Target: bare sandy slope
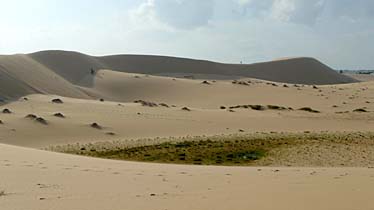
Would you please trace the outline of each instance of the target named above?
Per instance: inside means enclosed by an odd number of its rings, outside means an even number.
[[[0,189],[5,195],[0,196],[0,203],[1,209],[12,210],[28,209],[51,210],[79,209],[83,210],[144,209],[203,209],[307,209],[346,210],[357,209],[370,210],[374,205],[372,197],[374,186],[374,170],[362,168],[271,168],[186,166],[138,163],[104,160],[66,155],[4,145],[0,145]]]
[[[94,57],[74,52],[60,51],[44,51],[30,54],[30,57],[58,72],[66,73],[66,69],[74,70],[74,74],[80,78],[82,78],[85,72],[90,68],[99,69],[105,68],[114,70],[134,73],[151,74],[178,74],[183,75],[198,74],[213,75],[249,77],[281,82],[311,84],[330,84],[354,82],[354,79],[339,74],[326,65],[312,58],[307,58],[303,57],[259,63],[242,65],[234,64],[225,64],[208,61],[162,56],[132,55],[116,55],[100,57]]]
[[[374,75],[370,74],[369,75],[367,74],[344,74],[355,79],[359,81],[367,82],[368,81],[374,81]]]
[[[25,55],[15,55],[11,56],[0,56],[0,98],[12,99],[32,93],[51,94],[55,94],[72,97],[83,98],[88,98],[86,95],[65,79],[44,66]]]
[[[103,97],[106,101],[66,98],[58,96],[36,95],[28,96],[28,100],[21,99],[15,102],[1,106],[1,110],[7,108],[11,110],[13,114],[0,114],[0,119],[3,123],[0,127],[0,142],[17,145],[35,147],[43,147],[51,145],[70,143],[174,136],[227,134],[236,133],[240,130],[247,132],[276,131],[302,132],[307,131],[373,131],[373,99],[371,95],[374,83],[362,83],[334,86],[321,86],[315,89],[311,86],[297,87],[291,86],[285,87],[281,84],[275,84],[252,80],[250,85],[233,84],[229,81],[220,81],[204,84],[198,80],[173,79],[171,78],[129,74],[110,71],[100,71],[96,76],[94,87],[89,89],[80,88],[87,93]],[[291,110],[267,110],[261,111],[240,108],[229,111],[228,107],[239,105],[259,105],[275,105],[294,108]],[[151,107],[133,103],[134,100],[143,100],[151,102],[168,104],[169,108],[161,106]],[[30,113],[47,120],[47,126],[25,118]],[[310,107],[322,113],[311,113],[298,110],[303,107]],[[55,98],[63,99],[64,104],[55,104],[50,101]],[[104,128],[100,130],[89,127],[93,123],[97,123]],[[361,113],[351,112],[358,108],[364,108],[369,112]],[[59,118],[52,115],[56,113],[62,113],[67,118]],[[183,111],[182,107],[187,107],[192,111]],[[112,102],[108,100],[120,100],[125,102]],[[116,135],[108,135],[111,131]],[[221,105],[228,108],[220,109]]]
[[[4,98],[18,99],[0,106],[0,143],[0,169],[0,209],[12,210],[75,209],[177,209],[363,209],[370,209],[374,204],[372,200],[374,170],[366,168],[270,168],[206,167],[135,163],[72,156],[13,146],[8,144],[29,147],[42,148],[54,145],[112,141],[137,142],[131,139],[195,135],[211,135],[239,133],[239,129],[248,133],[264,131],[293,132],[316,131],[372,131],[374,127],[373,82],[319,86],[296,86],[251,79],[242,79],[249,85],[235,84],[230,81],[209,81],[204,85],[202,80],[192,80],[124,73],[108,70],[100,70],[94,75],[81,74],[76,77],[74,72],[65,77],[59,72],[26,56],[19,55],[11,58],[0,57],[2,75],[0,79],[0,92]],[[259,111],[248,108],[233,108],[231,113],[227,107],[239,105],[276,105],[293,108],[293,110],[269,110]],[[142,100],[157,103],[157,107],[143,106],[133,100]],[[45,125],[33,119],[25,118],[30,113],[47,121]],[[310,107],[321,112],[313,113],[297,110],[302,107]],[[91,128],[93,122],[100,124],[103,129]],[[52,103],[51,99],[61,98],[62,104]],[[352,112],[358,108],[364,108],[367,112]],[[55,117],[55,113],[62,113],[66,118]],[[12,113],[2,113],[3,109],[9,109]],[[164,107],[159,103],[166,103],[169,107]],[[187,106],[191,111],[181,109]]]
[[[121,72],[126,72],[168,76],[201,78],[212,79],[231,79],[244,78],[248,77],[273,81],[292,83],[313,84],[330,84],[351,83],[358,80],[339,74],[324,64],[312,58],[296,58],[244,65],[218,63],[207,61],[161,56],[131,55],[119,55],[99,57],[90,56],[76,52],[60,51],[44,51],[25,55],[21,54],[15,55],[4,55],[0,56],[0,100],[11,100],[24,95],[33,93],[46,94],[54,94],[77,98],[88,98],[75,86],[92,87],[95,73],[99,70],[105,69],[109,69]]]

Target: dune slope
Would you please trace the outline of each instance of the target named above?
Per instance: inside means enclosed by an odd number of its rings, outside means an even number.
[[[355,79],[337,73],[327,66],[312,58],[298,58],[246,65],[228,64],[217,63],[208,61],[161,56],[131,55],[120,55],[97,57],[87,55],[75,52],[61,51],[43,51],[26,55],[6,55],[0,56],[0,93],[0,99],[15,99],[21,96],[33,93],[53,94],[77,98],[89,98],[77,86],[88,88],[93,87],[96,73],[100,70],[104,69],[108,69],[120,72],[138,73],[145,74],[183,77],[186,76],[194,77],[195,76],[210,79],[222,78],[223,79],[252,78],[263,79],[271,81],[290,83],[313,84],[337,84],[355,82]]]
[[[297,58],[245,65],[231,64],[226,64],[200,60],[162,56],[132,55],[118,55],[99,57],[94,57],[74,52],[60,51],[44,51],[32,54],[30,56],[54,70],[61,73],[66,74],[66,71],[73,71],[78,76],[72,81],[79,81],[90,68],[99,69],[105,68],[119,71],[123,71],[132,73],[151,74],[195,74],[216,75],[233,76],[248,77],[280,82],[308,84],[333,84],[354,82],[354,79],[339,74],[320,62],[312,58]]]

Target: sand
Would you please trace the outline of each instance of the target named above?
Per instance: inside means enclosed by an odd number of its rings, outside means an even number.
[[[193,136],[265,132],[328,132],[372,131],[374,127],[374,101],[373,97],[374,81],[342,84],[352,80],[329,69],[314,59],[306,58],[289,59],[245,66],[254,68],[250,72],[266,72],[267,77],[248,78],[250,74],[232,74],[241,71],[242,66],[232,65],[227,72],[219,70],[224,64],[164,57],[129,56],[91,57],[83,54],[57,51],[50,51],[27,55],[0,56],[0,110],[9,109],[12,113],[8,114],[0,113],[0,175],[0,209],[29,209],[33,210],[56,209],[222,209],[371,209],[374,204],[372,200],[374,170],[353,162],[349,165],[357,167],[333,167],[325,168],[304,163],[302,167],[286,167],[282,164],[276,167],[226,167],[153,164],[97,159],[37,150],[55,145],[116,141],[133,143],[145,138]],[[236,105],[279,105],[293,110],[255,110],[248,108],[228,108]],[[196,79],[167,77],[170,72],[173,76],[196,75]],[[297,109],[307,106],[320,112],[315,114]],[[144,106],[134,100],[145,100],[147,105],[155,103],[157,107]],[[315,86],[286,84],[286,80],[291,83],[324,84]],[[40,117],[46,121],[25,118],[30,114]],[[162,70],[164,65],[170,66],[174,71]],[[92,128],[91,123],[97,123],[102,129]],[[368,112],[353,112],[360,107]],[[52,99],[60,99],[63,103],[53,103]],[[276,66],[280,71],[268,72]],[[63,114],[64,118],[53,116],[57,113]],[[194,71],[185,72],[180,66]],[[94,68],[94,74],[90,74],[90,68]],[[149,66],[154,66],[152,73]],[[239,78],[241,82],[232,81]],[[159,104],[167,104],[168,108]],[[186,106],[190,111],[183,110]]]
[[[75,52],[61,51],[43,51],[30,54],[4,55],[0,57],[0,98],[6,99],[10,100],[31,93],[48,94],[55,94],[70,97],[78,98],[87,97],[82,94],[76,86],[92,87],[95,74],[98,70],[107,69],[123,72],[170,76],[184,77],[184,76],[208,79],[229,79],[246,78],[248,77],[278,82],[312,84],[317,84],[321,85],[328,84],[348,83],[358,81],[350,77],[338,73],[330,68],[326,65],[313,58],[294,58],[290,59],[243,65],[235,64],[225,64],[206,61],[160,56],[130,55],[118,55],[99,57],[95,57]]]
[[[7,194],[0,197],[1,208],[9,210],[18,209],[58,210],[69,209],[91,210],[136,209],[263,209],[372,209],[374,202],[372,198],[374,183],[374,170],[365,168],[270,168],[187,166],[137,163],[80,157],[41,151],[11,146],[0,145],[0,189]]]

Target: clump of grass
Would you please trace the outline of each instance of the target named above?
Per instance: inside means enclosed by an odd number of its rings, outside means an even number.
[[[282,106],[274,105],[267,105],[268,110],[269,109],[276,110],[287,110],[288,108]]]
[[[65,118],[65,116],[61,113],[55,113],[53,116],[60,118]]]
[[[25,116],[26,119],[30,119],[34,120],[38,117],[34,114],[27,114],[29,115]]]
[[[8,194],[3,190],[1,190],[0,193],[0,197],[5,196]]]
[[[35,121],[41,124],[46,125],[48,124],[47,120],[43,119],[45,118],[39,117],[35,119]]]
[[[307,107],[303,107],[298,110],[305,111],[313,113],[320,113],[320,111],[312,109],[313,108]]]
[[[90,127],[101,130],[102,128],[102,126],[97,123],[92,123],[90,126]]]
[[[157,107],[158,105],[157,103],[141,100],[137,100],[133,102],[135,103],[139,103],[143,106],[152,107]]]
[[[261,105],[249,105],[251,109],[255,110],[260,111],[266,110],[266,107]]]
[[[359,108],[352,111],[355,112],[362,112],[360,113],[369,112],[364,108]]]
[[[2,110],[2,113],[5,114],[11,114],[12,112],[10,109],[6,108]]]
[[[248,82],[235,80],[231,82],[233,83],[231,84],[236,84],[240,85],[249,86],[249,83],[251,82],[246,83]]]
[[[187,111],[191,111],[191,109],[187,107],[184,107],[180,110]]]
[[[240,109],[238,108],[248,109],[250,108],[254,110],[261,111],[266,110],[266,107],[262,105],[238,105],[229,107],[231,109]]]
[[[168,104],[164,103],[159,103],[160,106],[168,108],[170,107]]]
[[[62,104],[63,102],[61,99],[57,98],[56,99],[52,99],[51,102],[54,103],[58,104]]]

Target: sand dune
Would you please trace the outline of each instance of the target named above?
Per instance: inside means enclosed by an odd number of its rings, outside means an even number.
[[[182,77],[186,76],[210,79],[223,79],[254,78],[272,81],[290,83],[313,84],[335,84],[355,82],[355,79],[339,74],[331,69],[327,66],[312,58],[297,58],[245,65],[216,63],[208,61],[160,56],[126,55],[121,55],[98,57],[90,56],[75,52],[59,51],[43,51],[26,55],[6,55],[0,57],[0,78],[3,82],[0,85],[1,93],[0,97],[4,99],[13,99],[20,96],[32,93],[42,93],[62,95],[70,97],[87,98],[76,86],[91,87],[93,84],[94,74],[91,70],[97,71],[103,69],[108,69],[123,72],[170,76],[175,76]]]
[[[14,55],[10,56],[0,56],[0,89],[1,93],[0,98],[11,99],[32,93],[53,94],[81,98],[88,98],[86,95],[65,79],[44,66],[25,55]]]
[[[355,80],[337,73],[327,66],[312,58],[297,58],[245,65],[216,63],[208,61],[172,57],[160,56],[126,55],[118,55],[99,57],[92,57],[74,52],[56,51],[45,51],[29,55],[38,61],[59,72],[65,72],[65,68],[71,69],[76,73],[80,71],[86,72],[89,68],[101,69],[103,68],[133,73],[150,74],[190,74],[196,74],[233,76],[248,77],[280,82],[308,84],[333,84],[354,82]]]
[[[372,194],[374,186],[373,177],[373,169],[357,168],[269,168],[196,166],[152,164],[107,160],[74,156],[4,145],[0,145],[0,193],[0,201],[1,209],[11,210],[20,209],[55,210],[76,209],[87,210],[120,209],[126,208],[143,210],[164,209],[195,209],[199,210],[214,209],[220,210],[239,209],[304,209],[309,210],[320,209],[333,210],[370,209],[374,204]]]
[[[55,51],[46,51],[27,55],[0,56],[0,209],[30,209],[34,210],[53,209],[140,209],[341,209],[370,209],[374,204],[371,197],[373,190],[373,169],[364,167],[372,166],[372,146],[360,145],[351,150],[347,145],[325,144],[329,146],[314,145],[303,148],[302,153],[292,149],[279,161],[264,159],[264,166],[267,161],[281,167],[225,167],[154,164],[97,159],[35,150],[57,145],[107,144],[114,141],[127,146],[149,144],[168,139],[190,136],[247,135],[263,132],[275,134],[285,132],[295,133],[326,132],[366,132],[374,130],[374,82],[349,83],[357,81],[337,73],[313,58],[295,58],[248,65],[221,64],[205,61],[157,56],[144,56],[126,55],[95,57],[73,52]],[[348,165],[362,168],[318,168],[318,166],[334,166],[348,160]],[[323,157],[337,160],[321,164]],[[190,76],[203,79],[172,78]],[[296,168],[286,167],[292,165],[309,167]],[[312,159],[308,155],[318,155]],[[293,161],[299,157],[303,158],[299,161]],[[296,85],[288,83],[305,83]]]
[[[0,106],[1,110],[7,108],[15,112],[11,114],[0,114],[0,118],[4,123],[0,128],[0,142],[17,145],[40,148],[51,145],[84,142],[123,140],[159,137],[195,135],[209,135],[238,133],[240,129],[246,132],[268,132],[275,131],[279,132],[330,131],[373,131],[373,112],[374,108],[371,93],[374,88],[374,82],[327,86],[319,86],[317,90],[311,86],[298,87],[290,86],[285,87],[281,84],[271,83],[252,79],[250,85],[233,84],[228,81],[219,81],[209,84],[204,84],[199,80],[175,79],[164,77],[140,75],[103,70],[97,73],[93,88],[80,88],[89,95],[95,95],[96,100],[77,99],[58,96],[40,95],[33,95],[27,96],[28,100],[20,100]],[[248,105],[275,105],[292,108],[294,110],[268,110],[260,111],[242,108],[235,108],[230,112],[229,106]],[[29,114],[34,114],[42,117],[50,123],[46,127],[25,118]],[[144,106],[132,102],[136,100],[142,100],[157,104],[166,103],[170,108],[161,106],[155,107]],[[90,123],[97,123],[104,127],[103,131],[90,128]],[[321,113],[311,113],[298,110],[303,107],[309,107]],[[64,102],[58,105],[50,101],[58,97]],[[67,117],[63,119],[52,116],[56,113],[62,113]],[[364,113],[353,112],[360,107],[368,111]],[[187,112],[180,109],[187,107],[193,111]],[[107,132],[114,132],[116,136],[106,135]],[[98,101],[101,96],[105,101]]]

